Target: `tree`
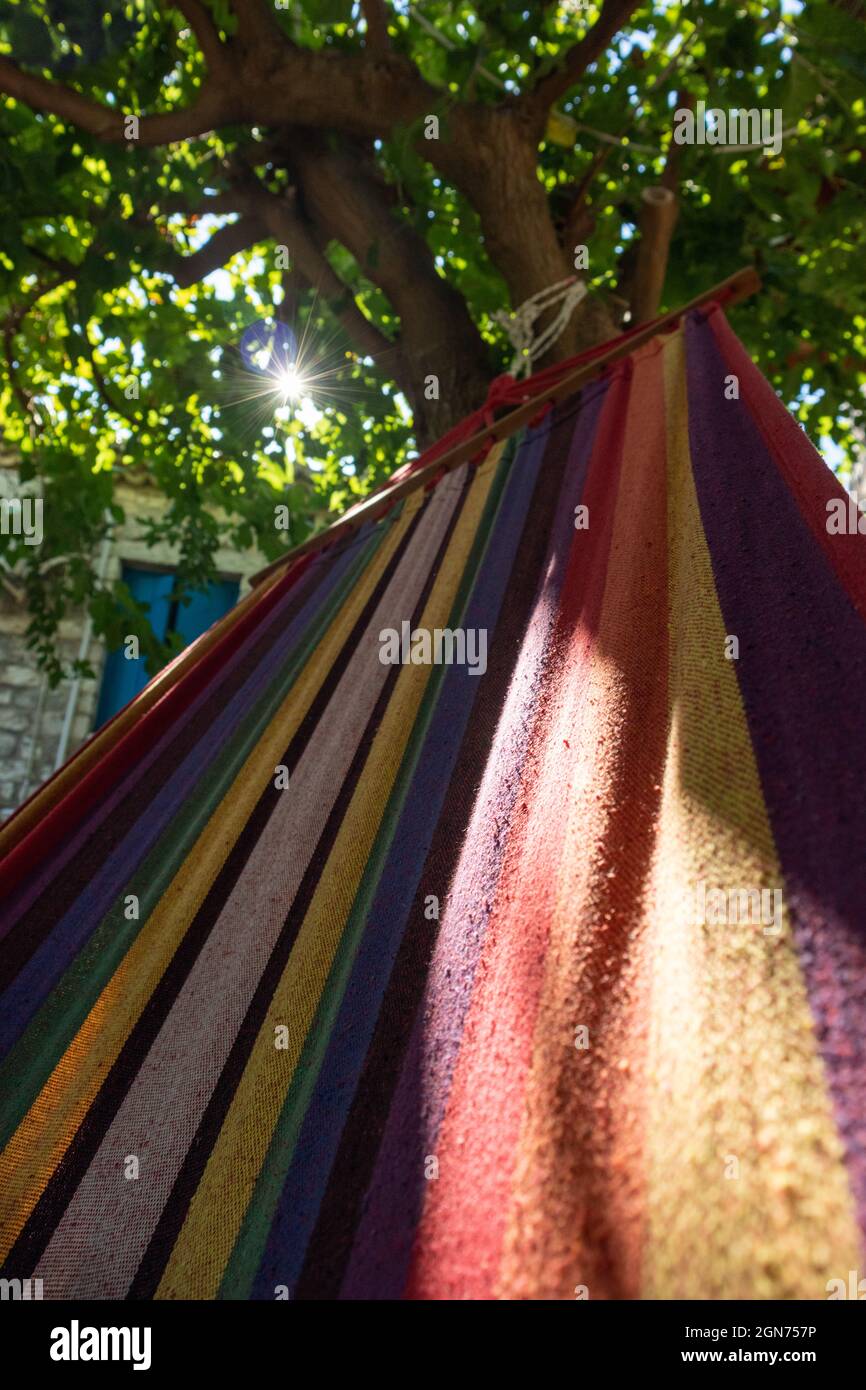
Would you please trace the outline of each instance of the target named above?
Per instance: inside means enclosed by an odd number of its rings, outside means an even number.
[[[723,0],[653,5],[634,0],[477,0],[291,0],[115,0],[96,19],[91,0],[33,0],[0,4],[0,180],[0,311],[3,431],[45,498],[45,540],[37,552],[4,537],[8,560],[23,573],[33,619],[32,638],[54,679],[61,675],[52,634],[66,604],[88,602],[101,632],[118,633],[118,592],[101,589],[90,561],[96,541],[119,515],[114,485],[125,469],[148,474],[170,499],[157,530],[181,543],[180,591],[206,579],[220,535],[276,556],[288,538],[273,527],[275,503],[290,507],[295,543],[478,405],[512,354],[495,314],[576,273],[589,289],[545,360],[561,358],[621,331],[624,322],[682,302],[748,261],[759,267],[766,290],[737,313],[736,328],[786,400],[798,399],[802,421],[847,451],[860,416],[866,298],[863,258],[866,31],[859,3],[769,4]],[[674,112],[697,111],[707,108],[782,112],[783,147],[724,145],[712,123],[702,144],[673,141]],[[297,366],[319,411],[284,400],[298,342]]]

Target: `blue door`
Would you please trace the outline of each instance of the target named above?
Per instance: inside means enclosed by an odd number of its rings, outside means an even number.
[[[205,631],[235,604],[238,596],[239,581],[216,580],[206,588],[193,594],[186,605],[171,602],[171,593],[175,579],[172,574],[143,569],[123,563],[122,578],[137,601],[146,606],[155,633],[163,640],[171,630],[180,633],[184,647]],[[107,654],[94,728],[98,728],[129,702],[150,681],[143,660],[127,660],[121,647]]]

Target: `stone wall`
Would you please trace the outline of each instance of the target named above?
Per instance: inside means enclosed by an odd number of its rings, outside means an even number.
[[[26,643],[27,614],[5,592],[0,600],[0,817],[4,818],[53,772],[69,694],[69,683],[51,690]],[[89,681],[81,683],[67,752],[72,753],[92,731],[98,693],[98,682]],[[82,618],[73,617],[63,623],[60,636],[64,661],[77,657],[83,626]],[[91,659],[95,669],[101,672],[104,655],[94,642]]]
[[[80,681],[74,693],[70,681],[51,691],[26,643],[27,611],[6,589],[0,588],[0,820],[4,819],[55,770],[64,720],[72,693],[74,710],[66,755],[67,759],[93,731],[105,653],[104,645],[92,638],[88,655],[96,679]],[[136,517],[159,515],[165,504],[159,493],[150,488],[119,485],[116,495],[128,518],[112,537],[106,572],[107,579],[119,578],[123,561],[173,569],[177,562],[177,550],[165,544],[149,547],[141,537]],[[220,579],[239,579],[241,596],[249,588],[249,577],[267,562],[257,550],[242,553],[224,550],[215,556]],[[86,620],[83,612],[70,613],[61,626],[59,640],[65,662],[78,657]],[[0,491],[12,496],[18,477],[7,459],[0,459]]]

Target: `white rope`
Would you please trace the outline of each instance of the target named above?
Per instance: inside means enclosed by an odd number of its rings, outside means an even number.
[[[503,326],[515,351],[509,373],[517,379],[532,372],[534,362],[542,356],[561,335],[575,309],[587,293],[586,283],[571,276],[530,297],[513,312],[498,310],[491,317]],[[560,300],[562,301],[558,314],[536,338],[534,335],[534,325],[539,316]]]

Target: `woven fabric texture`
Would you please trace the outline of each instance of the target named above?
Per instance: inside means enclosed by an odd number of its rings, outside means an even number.
[[[644,346],[519,436],[396,505],[383,520],[272,577],[124,711],[4,828],[0,960],[0,1244],[4,1277],[41,1277],[50,1298],[826,1298],[828,1282],[861,1267],[866,1206],[866,746],[866,541],[855,525],[828,528],[828,503],[850,518],[850,501],[713,307]],[[463,634],[467,650],[436,661],[435,633]]]

